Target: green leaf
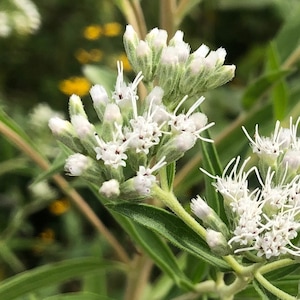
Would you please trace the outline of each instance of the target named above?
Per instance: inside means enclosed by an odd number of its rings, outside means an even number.
[[[170,249],[166,243],[162,241],[158,234],[147,228],[142,226],[121,214],[117,210],[113,209],[115,205],[105,199],[101,198],[97,187],[91,184],[89,185],[93,193],[94,191],[95,196],[99,198],[103,205],[110,209],[110,212],[115,219],[120,225],[129,235],[134,241],[138,245],[153,259],[154,263],[173,279],[174,282],[181,287],[191,289],[192,287],[190,282],[187,278],[182,272],[178,266],[176,259]]]
[[[83,72],[86,77],[94,84],[99,84],[103,86],[107,92],[114,90],[114,86],[116,78],[116,72],[104,67],[101,67],[93,65],[85,65],[83,68]]]
[[[206,243],[191,229],[180,219],[176,216],[162,209],[147,205],[142,204],[120,203],[122,204],[109,205],[109,208],[156,232],[164,237],[177,247],[201,259],[214,266],[224,269],[228,269],[228,264],[218,257],[212,254]]]
[[[218,155],[214,143],[209,143],[201,140],[202,157],[203,157],[202,165],[205,170],[212,175],[222,175],[222,170]],[[212,185],[213,179],[206,175],[204,175],[205,187],[205,197],[208,204],[221,218],[226,223],[226,216],[224,210],[223,203],[223,199],[216,191],[214,186]],[[210,135],[208,131],[204,131],[202,135],[206,138],[210,139]]]
[[[272,88],[271,99],[272,97],[273,109],[274,119],[277,120],[281,120],[285,117],[285,113],[287,109],[288,101],[287,85],[284,79],[282,79]],[[267,65],[269,70],[276,71],[280,70],[280,60],[278,50],[275,43],[271,43],[269,47],[267,52],[268,56],[268,63]]]
[[[42,300],[113,300],[113,299],[108,297],[97,294],[86,292],[80,292],[76,293],[69,293],[57,295],[45,298]]]
[[[292,71],[288,70],[278,70],[263,75],[250,84],[246,90],[243,96],[242,100],[243,106],[247,109],[251,108],[268,89],[272,87],[272,85],[273,85],[286,76]]]
[[[279,279],[278,278],[282,279],[289,275],[290,274],[298,270],[299,272],[300,268],[300,262],[299,264],[288,266],[275,270],[271,270],[273,271],[265,275],[265,278],[270,281],[275,280]]]
[[[151,257],[158,267],[160,267],[164,272],[170,276],[177,285],[185,289],[192,289],[193,287],[192,283],[190,282],[180,269],[173,254],[168,246],[161,239],[156,233],[152,231],[147,228],[135,223],[128,219],[129,222],[124,227],[124,222],[122,223],[123,227],[135,242],[142,247],[145,252]],[[108,206],[111,208],[111,205]]]
[[[176,172],[176,163],[174,162],[171,163],[166,166],[166,172],[168,184],[168,189],[170,192],[173,188],[173,184]]]
[[[253,280],[253,286],[255,290],[258,294],[259,295],[261,300],[269,300],[269,298],[261,288],[259,284],[256,280]]]
[[[4,111],[1,106],[0,109],[0,121],[12,130],[31,146],[35,149],[37,150],[37,149],[33,143],[32,140],[18,124],[4,112]]]
[[[280,57],[281,61],[282,62],[286,61],[291,55],[300,45],[300,38],[299,34],[300,26],[300,3],[298,3],[298,5],[294,8],[292,12],[286,20],[285,24],[282,27],[277,36],[275,40]]]
[[[89,258],[79,258],[68,260],[39,267],[18,274],[1,282],[0,285],[0,299],[10,300],[47,286],[59,283],[72,278],[77,278],[81,276],[100,269],[103,268],[114,268],[122,266],[116,263],[104,262],[96,258]]]

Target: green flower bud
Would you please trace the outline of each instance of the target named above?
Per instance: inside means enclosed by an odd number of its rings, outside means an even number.
[[[225,84],[233,78],[235,74],[235,69],[236,69],[235,65],[227,65],[221,67],[210,75],[205,86],[206,90],[214,89],[215,88]]]
[[[86,114],[81,100],[80,97],[74,94],[69,98],[69,113],[71,118],[74,115],[80,115],[86,118],[87,120],[87,116]]]
[[[95,154],[94,148],[95,148],[97,144],[96,143],[95,136],[94,138],[95,129],[94,125],[89,122],[84,116],[80,115],[72,115],[71,118],[71,122],[79,139],[81,143],[88,153],[92,158]]]
[[[182,157],[186,151],[190,149],[195,145],[196,139],[196,137],[191,133],[185,132],[183,133],[174,135],[163,145],[158,149],[157,157],[159,161],[164,155],[166,157],[165,162],[170,163],[176,161]]]
[[[128,59],[132,66],[135,72],[138,73],[138,71],[134,68],[137,66],[136,55],[136,48],[139,42],[139,40],[138,36],[136,32],[131,25],[127,25],[126,28],[125,32],[123,36],[123,40],[125,51],[127,55]]]
[[[103,195],[104,197],[109,198],[117,198],[120,194],[120,185],[118,181],[114,179],[111,179],[111,180],[103,182],[103,183],[99,190],[99,193]]]
[[[76,153],[71,155],[66,159],[65,167],[64,168],[67,174],[67,175],[72,176],[78,177],[79,176],[88,181],[94,183],[98,185],[102,183],[104,181],[103,178],[101,169],[97,163],[92,159],[91,158],[80,153]]]
[[[93,105],[99,119],[101,122],[103,119],[103,117],[106,105],[109,103],[109,99],[106,91],[104,87],[99,85],[94,85],[90,90],[90,94],[93,101]]]
[[[144,41],[140,41],[136,49],[136,61],[137,65],[135,68],[136,71],[141,71],[144,77],[144,81],[148,82],[153,80],[152,67],[152,52],[148,44]]]
[[[219,256],[225,256],[230,254],[232,252],[231,251],[226,239],[225,238],[222,233],[219,232],[211,229],[207,229],[206,237],[206,241],[213,253]]]
[[[191,200],[191,209],[194,214],[200,219],[207,228],[211,228],[214,230],[220,231],[224,236],[229,237],[229,231],[226,225],[220,218],[213,209],[209,207],[205,201],[199,196],[197,196],[197,197]]]
[[[69,148],[75,152],[82,152],[83,148],[77,136],[71,123],[58,117],[54,117],[49,120],[49,121],[48,125],[55,137]]]

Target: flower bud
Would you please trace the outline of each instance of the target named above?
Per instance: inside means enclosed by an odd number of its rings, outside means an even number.
[[[220,232],[214,230],[208,229],[207,230],[206,237],[206,241],[213,253],[219,256],[224,256],[229,255],[231,251],[226,239],[225,238]]]
[[[74,94],[70,96],[69,101],[69,113],[71,118],[74,115],[80,115],[86,118],[87,118],[87,116],[84,110],[84,108],[81,100],[80,97]]]
[[[109,100],[107,93],[104,87],[100,85],[96,84],[90,89],[90,94],[93,101],[93,105],[96,112],[100,121],[102,121],[105,108],[106,105],[108,104]]]
[[[120,186],[118,181],[114,179],[111,179],[111,180],[103,182],[102,186],[100,187],[99,192],[101,194],[107,198],[117,198],[120,194]]]
[[[164,95],[167,100],[172,93],[176,92],[178,83],[180,76],[181,67],[180,66],[176,48],[168,46],[162,50],[162,52],[159,65],[158,64],[156,75],[158,78],[158,85],[162,87],[164,91]],[[175,102],[171,104],[176,106],[177,102],[175,98]],[[172,102],[174,102],[174,98],[172,98]]]
[[[197,197],[191,200],[191,209],[194,214],[200,219],[207,228],[210,228],[221,232],[225,237],[229,237],[229,231],[226,225],[220,218],[214,210],[208,206],[206,202],[199,196],[197,196]]]
[[[81,176],[89,167],[90,161],[89,157],[86,156],[79,153],[75,153],[67,158],[65,165],[65,167],[64,167],[67,174],[67,175],[72,176]]]
[[[80,153],[76,153],[71,155],[66,159],[65,167],[64,168],[67,174],[67,175],[72,176],[78,177],[79,176],[88,181],[97,184],[97,185],[102,183],[100,182],[103,182],[103,175],[101,167],[92,159],[91,158]]]
[[[159,149],[157,155],[158,159],[159,159],[164,156],[166,156],[166,162],[169,163],[175,161],[176,161],[182,157],[186,151],[190,149],[194,146],[196,141],[196,138],[192,133],[186,132],[183,133],[174,135],[163,145]]]
[[[94,125],[89,122],[84,116],[80,115],[75,115],[71,116],[71,122],[80,141],[83,146],[92,157],[94,154],[94,149],[96,145],[96,142],[94,137],[95,129]]]
[[[71,123],[58,117],[54,117],[49,120],[48,126],[57,139],[67,146],[68,147],[75,152],[79,152],[83,151],[83,148],[78,138],[77,137],[73,127]]]
[[[205,86],[205,88],[206,90],[213,89],[222,85],[223,85],[229,81],[234,77],[235,73],[235,69],[236,69],[235,65],[226,65],[221,67],[210,75]]]
[[[140,41],[136,49],[136,66],[134,66],[134,69],[137,74],[140,70],[141,71],[144,77],[144,81],[148,82],[152,80],[153,80],[152,67],[152,52],[148,44],[144,41]]]
[[[135,68],[137,66],[136,55],[136,48],[139,42],[139,38],[136,32],[132,26],[127,24],[125,32],[123,36],[123,42],[126,54],[127,54],[128,59],[132,66],[135,71],[136,71]]]

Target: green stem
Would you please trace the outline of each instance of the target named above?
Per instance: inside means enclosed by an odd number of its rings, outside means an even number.
[[[168,207],[181,219],[192,229],[203,239],[206,240],[206,232],[205,228],[200,225],[182,206],[172,192],[162,190],[158,185],[154,185],[152,188],[152,196],[160,200]]]
[[[260,272],[256,272],[254,276],[255,276],[256,280],[265,288],[274,295],[280,299],[285,300],[296,300],[296,297],[292,296],[276,287],[272,284],[266,279],[264,278]]]
[[[197,284],[195,288],[196,292],[193,292],[187,293],[173,299],[174,300],[188,300],[199,299],[199,297],[208,293],[212,293],[216,291],[216,285],[214,281],[212,280],[208,280]]]
[[[275,270],[288,266],[300,263],[296,261],[288,258],[284,259],[283,259],[276,261],[272,262],[263,266],[259,269],[259,273],[263,274],[268,273]]]

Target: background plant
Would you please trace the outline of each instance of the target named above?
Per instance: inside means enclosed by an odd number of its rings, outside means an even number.
[[[298,26],[297,3],[290,2],[288,6],[270,1],[249,5],[242,8],[235,0],[226,6],[220,1],[212,5],[205,1],[196,5],[197,10],[187,18],[180,28],[186,29],[186,39],[190,39],[193,50],[199,45],[199,35],[205,38],[204,42],[215,47],[225,46],[229,54],[228,61],[238,66],[238,74],[232,84],[205,94],[206,99],[203,110],[216,124],[212,132],[221,163],[225,165],[234,156],[240,155],[246,156],[248,142],[241,130],[243,124],[249,131],[259,122],[261,132],[270,133],[276,119],[284,120],[288,123],[288,116],[293,115],[295,120],[299,114],[298,108],[297,69],[291,71],[291,67],[297,67],[298,55],[297,30]],[[28,110],[39,99],[61,99],[52,106],[58,108],[65,107],[65,96],[61,95],[57,87],[59,82],[74,71],[59,77],[60,72],[54,71],[55,79],[41,81],[42,87],[49,86],[34,94],[32,86],[26,82],[30,77],[20,75],[17,81],[8,75],[2,77],[3,86],[2,93],[10,102],[4,102],[6,109],[15,121],[11,120],[6,114],[2,113],[1,132],[23,151],[17,151],[3,139],[1,150],[5,175],[3,183],[4,196],[10,199],[17,199],[17,203],[11,206],[12,201],[4,202],[10,205],[4,210],[2,254],[6,277],[29,267],[72,257],[78,258],[73,262],[66,262],[67,275],[59,269],[52,271],[60,273],[62,277],[56,276],[54,288],[48,289],[40,289],[37,294],[30,297],[44,298],[59,292],[60,286],[56,284],[75,273],[84,274],[92,269],[101,270],[101,275],[95,273],[97,278],[112,270],[127,267],[91,260],[79,260],[78,257],[90,255],[91,244],[96,246],[95,254],[99,256],[99,243],[106,259],[111,256],[104,252],[109,247],[106,241],[95,239],[90,233],[90,226],[74,208],[62,215],[54,226],[61,235],[55,238],[51,230],[41,230],[46,226],[34,217],[36,212],[46,208],[53,199],[59,199],[58,205],[67,208],[68,204],[61,196],[62,190],[69,195],[71,202],[75,201],[94,226],[103,232],[103,228],[91,210],[86,207],[78,196],[69,190],[66,182],[60,177],[53,177],[61,191],[53,188],[43,191],[36,199],[37,191],[29,194],[27,184],[41,172],[37,166],[48,169],[48,165],[39,153],[46,154],[51,161],[58,151],[47,129],[39,129],[25,118],[23,107]],[[188,278],[197,281],[208,276],[215,278],[206,264],[190,255],[184,255],[178,260],[170,262],[170,251],[162,260],[158,253],[164,251],[156,236],[133,223],[135,227],[127,226],[137,245],[144,245],[143,251],[151,251],[142,237],[152,237],[151,243],[157,242],[156,253],[151,257],[165,271],[161,274],[156,268],[154,274],[160,275],[158,281],[150,281],[152,288],[148,298],[155,297],[155,291],[161,299],[174,298],[182,293],[181,288],[174,288],[173,279],[180,287],[185,280],[174,275],[188,269]],[[271,44],[256,45],[253,41],[245,41],[245,46],[251,50],[232,57],[231,51],[221,39],[227,34],[221,34],[221,30],[213,29],[219,23],[213,20],[232,14],[239,15],[243,12],[250,15],[254,6],[256,18],[248,18],[257,22],[257,12],[275,18],[272,35],[276,35]],[[175,181],[175,192],[183,203],[199,193],[203,193],[202,175],[199,171],[200,162],[207,169],[209,151],[199,155],[199,148],[186,154],[178,163]],[[180,2],[177,10],[173,10],[172,1],[160,1],[162,15],[159,27],[167,28],[171,37],[183,19],[179,12],[188,13],[190,8],[184,1]],[[122,288],[115,289],[113,282],[118,282],[121,272],[114,272],[114,280],[109,281],[107,294],[104,279],[97,279],[97,284],[93,286],[93,276],[86,278],[81,288],[86,291],[118,298],[117,291],[123,296]],[[118,1],[117,6],[123,10],[126,22],[134,25],[142,38],[147,31],[140,13],[133,19],[134,14],[140,11],[138,2]],[[75,182],[82,192],[90,206],[101,215],[109,227],[117,228],[94,196],[78,181]],[[106,70],[84,67],[85,72],[90,82],[102,84],[107,81],[107,86],[112,88],[115,75],[108,76]],[[136,277],[143,278],[133,271],[128,281],[127,298],[141,297],[136,287],[142,287],[142,284],[136,284]],[[285,290],[296,296],[295,285],[298,278],[291,275],[275,283],[276,287],[285,285]],[[15,288],[23,285],[29,287],[28,282],[34,282],[30,274],[28,278],[20,277],[13,281],[11,290],[18,290],[19,295],[36,290],[34,285],[29,291]],[[133,268],[144,274],[148,274],[152,264],[147,255],[136,255],[134,262],[146,268]],[[150,7],[144,10],[150,13],[144,17],[149,20],[148,29],[157,25],[159,21],[150,14],[159,10],[157,3],[151,5],[141,2]],[[49,175],[62,168],[64,157],[57,156],[51,171],[39,176],[36,182],[46,179]],[[199,15],[208,31],[193,32],[189,30]],[[259,284],[254,283],[254,287],[249,287],[240,297],[263,294]],[[5,103],[19,103],[17,95],[18,90],[26,95],[24,105],[12,106]],[[115,246],[117,256],[129,266],[126,255]],[[59,52],[70,57],[74,54],[74,49]],[[126,236],[117,231],[118,240],[126,241]],[[10,50],[13,44],[7,40],[1,40]],[[45,274],[45,281],[39,284],[50,285],[50,280]],[[15,120],[25,128],[26,134],[16,125]],[[251,23],[247,28],[255,31],[255,24]],[[33,134],[31,139],[27,136],[33,133],[33,128],[41,134]],[[11,40],[24,45],[16,36]],[[12,211],[11,219],[7,219],[7,211]],[[79,71],[81,66],[70,63],[75,68]],[[94,297],[85,291],[84,297]],[[206,187],[210,186],[210,179],[205,178],[207,182]],[[37,276],[41,276],[42,272],[37,269]],[[278,278],[278,274],[274,273],[271,277]],[[127,253],[133,253],[130,249],[126,247]],[[41,195],[50,195],[43,200]],[[35,254],[32,262],[32,248]],[[163,265],[157,261],[169,262]],[[5,70],[13,69],[13,64]],[[103,71],[107,80],[103,81]],[[164,273],[171,275],[172,281]],[[283,273],[288,275],[288,271],[284,269]],[[7,66],[9,60],[3,60]],[[216,103],[220,109],[216,112]],[[28,43],[35,50],[34,44]],[[50,271],[45,268],[46,275]],[[107,239],[113,244],[107,234]],[[100,288],[99,282],[104,283]],[[44,210],[43,216],[48,213]],[[69,60],[60,56],[65,61]]]

